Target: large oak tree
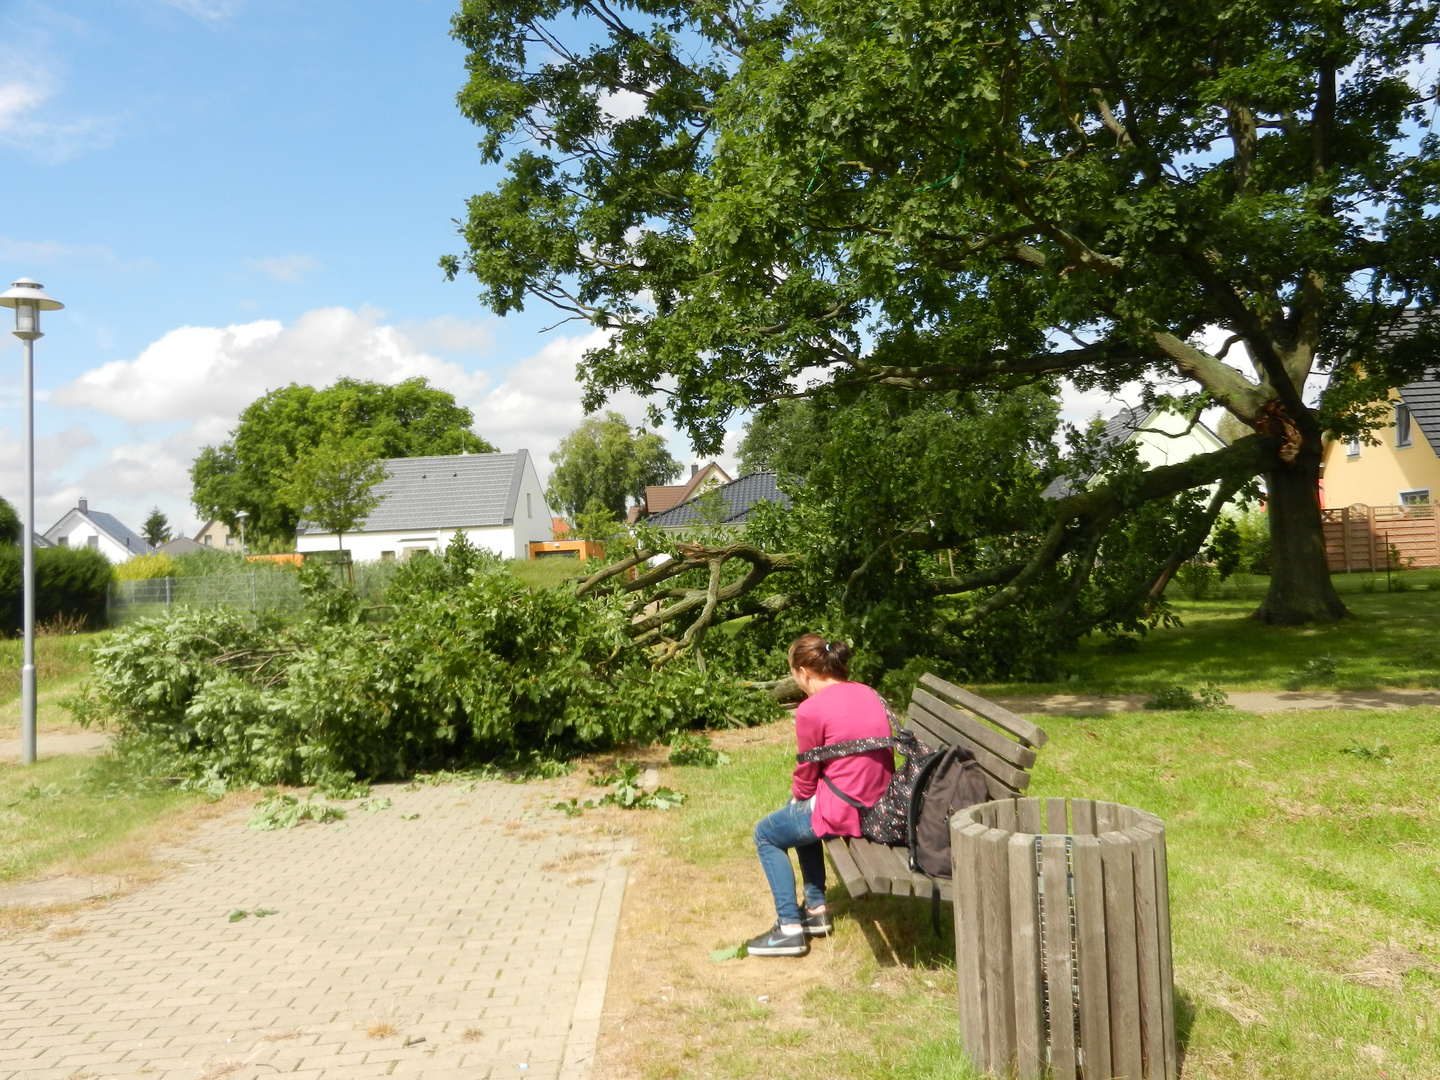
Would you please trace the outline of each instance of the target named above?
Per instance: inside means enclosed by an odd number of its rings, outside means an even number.
[[[462,254],[441,261],[450,274],[473,273],[483,301],[500,314],[537,299],[614,333],[582,366],[592,407],[622,387],[648,394],[704,449],[716,447],[732,414],[814,384],[841,391],[882,385],[926,393],[1053,384],[1058,377],[1115,390],[1138,379],[1154,400],[1220,404],[1251,433],[1219,453],[1062,499],[1030,524],[1035,555],[981,607],[1043,577],[1043,566],[1090,551],[1118,513],[1193,486],[1265,476],[1276,566],[1259,618],[1286,624],[1345,615],[1326,572],[1317,490],[1323,433],[1353,434],[1374,420],[1363,404],[1413,375],[1437,342],[1423,327],[1400,342],[1390,332],[1407,308],[1433,306],[1437,280],[1437,141],[1429,127],[1434,88],[1416,85],[1425,51],[1437,41],[1437,6],[1415,0],[1185,0],[1164,4],[1095,0],[1018,7],[1007,0],[817,0],[772,4],[702,0],[464,0],[453,31],[470,52],[460,108],[483,129],[482,155],[508,165],[504,181],[470,201]],[[1322,408],[1307,405],[1306,380],[1333,368]],[[1225,345],[1209,351],[1200,344],[1211,327],[1222,328]]]

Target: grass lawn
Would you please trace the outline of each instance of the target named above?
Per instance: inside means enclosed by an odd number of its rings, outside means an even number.
[[[89,674],[91,667],[85,648],[104,638],[104,633],[85,633],[72,635],[46,635],[36,637],[36,666],[39,697],[36,720],[40,731],[79,729],[70,714],[59,706],[59,700],[74,691],[79,682]],[[0,738],[15,738],[19,736],[20,716],[20,672],[22,656],[22,641],[17,638],[0,639]]]
[[[993,695],[1077,692],[1148,693],[1176,684],[1194,687],[1213,681],[1227,690],[1279,690],[1292,688],[1290,675],[1311,661],[1329,657],[1336,662],[1334,679],[1305,681],[1306,688],[1360,690],[1396,687],[1440,687],[1440,591],[1416,591],[1401,593],[1357,593],[1344,596],[1353,617],[1340,623],[1302,627],[1267,627],[1249,619],[1257,601],[1241,599],[1175,602],[1183,626],[1157,630],[1139,640],[1136,652],[1108,655],[1103,638],[1086,640],[1077,653],[1059,658],[1073,677],[1064,682],[987,684],[978,688],[981,694]]]
[[[1440,820],[1433,797],[1440,780],[1440,710],[1419,708],[1386,713],[1328,712],[1162,714],[1046,720],[1052,738],[1036,765],[1034,793],[1115,799],[1154,811],[1167,823],[1176,975],[1187,1078],[1423,1078],[1440,1075]],[[756,819],[785,800],[794,742],[786,724],[717,737],[736,760],[719,770],[666,769],[663,780],[691,796],[679,811],[644,814],[647,834],[635,862],[611,979],[597,1077],[968,1078],[958,1047],[952,933],[939,943],[928,926],[928,902],[894,898],[847,899],[832,881],[838,933],[800,961],[752,959],[714,963],[708,953],[765,929],[774,915],[749,836]]]

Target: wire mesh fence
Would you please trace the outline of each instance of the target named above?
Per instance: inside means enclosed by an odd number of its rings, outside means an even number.
[[[264,569],[237,574],[158,578],[145,580],[112,582],[108,595],[107,616],[110,626],[117,626],[140,618],[161,616],[178,609],[219,609],[256,615],[273,614],[286,618],[298,616],[304,602],[297,573],[288,570]],[[386,588],[394,576],[394,564],[358,564],[353,567],[354,587],[364,602],[373,605],[381,602]],[[337,566],[331,571],[348,583],[351,567]]]

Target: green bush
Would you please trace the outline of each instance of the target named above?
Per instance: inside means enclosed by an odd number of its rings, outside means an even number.
[[[35,551],[36,623],[43,623],[59,617],[82,619],[88,628],[97,629],[104,625],[107,591],[114,569],[102,554],[87,548],[42,548]],[[22,625],[22,548],[15,546],[0,546],[0,635],[19,633]]]
[[[571,588],[528,589],[495,560],[455,541],[444,557],[413,560],[397,572],[388,597],[394,616],[381,625],[366,620],[359,598],[318,566],[300,571],[308,614],[294,625],[253,625],[248,614],[183,611],[125,626],[94,652],[95,679],[71,707],[84,722],[103,717],[117,725],[121,749],[147,769],[210,788],[239,783],[316,783],[328,787],[354,780],[396,779],[424,769],[543,756],[554,758],[629,742],[651,742],[687,728],[747,725],[772,718],[778,710],[768,695],[747,689],[720,672],[679,664],[652,672],[647,653],[629,646],[628,617],[617,599],[577,599]]]
[[[118,581],[133,581],[159,579],[175,575],[175,561],[163,551],[149,554],[136,556],[117,566],[114,572],[114,578]]]

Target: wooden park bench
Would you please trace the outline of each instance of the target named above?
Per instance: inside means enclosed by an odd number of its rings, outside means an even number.
[[[1014,798],[1027,788],[1037,749],[1049,739],[1042,729],[999,705],[927,673],[913,693],[904,722],[924,742],[937,750],[953,744],[969,749],[982,768],[991,800]],[[859,838],[831,838],[823,841],[836,869],[852,898],[872,894],[932,898],[932,878],[910,871],[905,847],[890,847]],[[952,901],[952,882],[939,878],[940,901]]]

